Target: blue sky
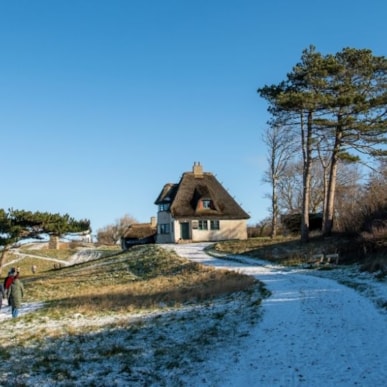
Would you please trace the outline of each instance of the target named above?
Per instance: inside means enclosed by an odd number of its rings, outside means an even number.
[[[89,218],[94,232],[128,214],[145,223],[158,212],[154,202],[166,182],[177,183],[184,171],[191,171],[194,162],[201,162],[205,171],[212,172],[251,216],[248,224],[254,224],[268,216],[269,201],[264,196],[271,188],[262,183],[263,171],[267,168],[265,148],[260,138],[269,117],[266,104],[257,94],[257,88],[281,81],[301,57],[302,50],[313,44],[322,54],[335,53],[345,47],[371,49],[375,55],[386,55],[387,30],[385,24],[387,4],[384,0],[297,1],[163,0],[56,0],[0,0],[0,139],[1,173],[0,208],[67,213],[78,219]]]

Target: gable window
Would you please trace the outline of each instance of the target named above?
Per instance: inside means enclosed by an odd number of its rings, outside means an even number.
[[[169,234],[170,232],[170,224],[166,223],[168,224],[160,224],[158,225],[159,229],[159,234]]]
[[[210,229],[213,230],[219,230],[220,228],[220,224],[219,220],[211,220],[210,223]]]
[[[205,209],[211,209],[212,207],[212,201],[208,199],[203,199],[202,202],[202,208]]]
[[[206,220],[199,220],[198,223],[198,229],[201,230],[208,230],[208,221]]]
[[[159,204],[159,212],[166,211],[168,211],[170,207],[170,204],[168,203],[163,203]]]

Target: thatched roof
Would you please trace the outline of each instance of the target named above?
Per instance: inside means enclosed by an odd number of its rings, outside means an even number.
[[[137,224],[134,224],[130,225],[123,236],[123,238],[130,239],[140,239],[155,235],[157,230],[157,228],[155,224],[149,223],[141,223]]]
[[[222,219],[248,219],[250,217],[219,182],[212,173],[207,172],[203,172],[201,165],[195,165],[192,172],[185,172],[182,176],[178,184],[166,184],[159,195],[155,202],[156,205],[163,204],[170,204],[170,212],[175,219],[183,218],[187,219],[191,218]],[[211,208],[202,208],[197,204],[202,200],[211,200]]]

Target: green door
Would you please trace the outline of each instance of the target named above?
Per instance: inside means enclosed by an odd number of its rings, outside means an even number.
[[[185,223],[180,223],[180,231],[181,239],[185,240],[189,240],[190,239],[189,230],[189,223],[187,222],[183,222]]]

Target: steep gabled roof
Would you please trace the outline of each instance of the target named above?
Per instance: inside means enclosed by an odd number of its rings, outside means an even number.
[[[212,173],[207,172],[203,172],[201,166],[195,164],[192,172],[185,172],[178,184],[166,184],[156,200],[154,204],[165,204],[170,203],[170,212],[174,218],[186,218],[229,219],[247,219],[250,217],[233,198],[218,181]],[[210,200],[212,204],[211,208],[202,208],[198,205],[201,200]]]
[[[169,203],[170,204],[173,200],[176,194],[179,185],[177,184],[176,184],[169,183],[165,184],[161,192],[155,202],[155,204],[160,204],[164,203],[165,204]]]

